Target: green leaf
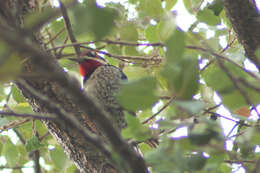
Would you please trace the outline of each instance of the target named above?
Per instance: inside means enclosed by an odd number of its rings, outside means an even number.
[[[153,18],[154,17],[160,17],[162,15],[163,11],[161,4],[161,0],[140,0],[140,6],[143,12],[147,15]]]
[[[65,173],[75,173],[77,170],[77,166],[76,168],[75,164],[72,164],[71,166],[67,168]]]
[[[118,55],[122,54],[122,50],[120,46],[112,44],[108,44],[106,48],[107,49],[109,53]]]
[[[121,87],[121,89],[117,97],[119,100],[122,106],[128,110],[136,111],[141,109],[145,109],[151,107],[157,100],[157,96],[155,96],[156,82],[155,78],[150,77],[146,77],[148,78],[143,78],[135,81],[131,81],[127,83],[123,83]]]
[[[90,3],[88,3],[84,8],[82,4],[81,4],[77,6],[77,7],[73,9],[74,19],[75,23],[74,28],[76,33],[80,34],[86,32],[88,32],[94,35],[97,40],[101,39],[107,35],[111,30],[114,24],[114,20],[116,16],[114,11],[112,9],[108,8],[103,8],[99,7],[94,4]]]
[[[221,22],[220,17],[216,16],[215,15],[213,11],[207,9],[203,9],[205,10],[200,11],[197,13],[197,17],[199,21],[204,22],[209,25],[214,26],[215,26]]]
[[[30,103],[25,102],[17,104],[13,107],[12,108],[13,111],[19,113],[33,113],[32,109],[29,104]]]
[[[158,33],[157,30],[157,26],[156,26],[151,25],[147,27],[145,31],[145,35],[146,39],[150,42],[155,42],[159,41]]]
[[[8,165],[12,167],[16,165],[18,160],[19,160],[19,152],[14,144],[9,140],[7,140],[3,147],[2,154],[5,158],[7,162]]]
[[[24,28],[34,30],[32,31],[36,31],[49,21],[52,18],[57,15],[57,9],[55,8],[48,7],[43,10],[45,11],[39,11],[28,14],[25,18],[24,23]]]
[[[208,169],[217,170],[221,164],[222,164],[224,160],[224,156],[225,156],[223,152],[219,152],[214,150],[214,151],[210,153],[210,156],[207,161],[206,169]]]
[[[172,65],[172,64],[168,63],[161,72],[161,74],[165,79],[168,85],[169,90],[179,99],[191,99],[193,95],[195,95],[198,89],[198,62],[197,58],[181,58],[178,63]]]
[[[166,0],[166,4],[165,9],[170,10],[171,10],[173,6],[177,3],[177,0]]]
[[[26,101],[20,92],[17,88],[16,86],[13,86],[11,90],[13,98],[17,103],[21,103],[26,102]]]
[[[142,143],[138,145],[138,146],[142,153],[144,155],[152,150],[151,146],[149,146],[149,145],[145,143]]]
[[[166,44],[167,48],[168,48],[166,53],[167,63],[175,63],[181,59],[183,55],[185,48],[185,33],[179,30],[180,29],[175,29],[175,31],[174,32],[166,42]]]
[[[0,117],[0,126],[4,126],[4,125],[8,124],[9,120],[5,117]],[[4,116],[4,115],[3,114],[3,116]]]
[[[22,135],[23,135],[25,139],[30,139],[32,136],[32,121],[30,121],[18,127],[18,129],[21,134]]]
[[[135,25],[133,24],[128,24],[128,25],[121,27],[120,28],[120,39],[122,40],[129,41],[133,41],[133,42],[138,40],[138,33]]]
[[[205,158],[201,152],[200,153],[192,154],[188,157],[187,156],[187,160],[188,170],[191,171],[196,171],[200,170],[206,165],[207,159],[208,158]]]
[[[219,142],[223,141],[220,130],[220,128],[217,123],[209,121],[206,121],[206,122],[198,124],[189,128],[188,139],[189,139],[191,144],[198,145],[203,145],[207,144],[212,140],[214,139],[218,141]]]
[[[140,55],[136,48],[137,47],[125,47],[124,49],[124,53],[125,55],[136,56]]]
[[[0,86],[0,100],[2,100],[8,97],[9,97],[8,94],[5,93],[5,88],[1,83]],[[0,54],[0,56],[1,56],[1,55]]]
[[[129,3],[135,4],[140,1],[138,0],[129,0]]]
[[[28,140],[25,147],[26,147],[27,152],[31,152],[32,151],[37,150],[44,146],[45,145],[42,145],[36,136],[33,136],[32,138]]]
[[[197,11],[193,9],[199,9],[201,5],[201,0],[184,0],[183,2],[186,9],[186,11],[187,9],[189,13],[194,14],[194,11]]]
[[[219,16],[219,15],[223,9],[224,8],[224,4],[223,0],[214,0],[213,3],[208,6],[208,9],[212,10],[214,12],[215,16]]]
[[[57,34],[63,29],[64,29],[64,20],[62,19],[60,20],[53,20],[50,24],[50,31],[52,35],[56,35]],[[53,40],[53,43],[60,44],[64,44],[64,41],[67,35],[68,34],[64,31],[65,32],[60,33],[58,37]]]
[[[173,104],[177,106],[179,106],[190,113],[190,114],[194,115],[199,113],[201,110],[205,108],[205,103],[200,101],[192,100],[194,101],[174,101]]]
[[[152,150],[144,155],[144,157],[146,161],[152,168],[152,170],[158,173],[168,173],[172,172],[177,173],[181,173],[185,172],[185,171],[187,164],[185,157],[183,155],[180,145],[171,143],[167,141],[166,143],[165,140],[163,144],[162,142],[156,149]]]
[[[218,92],[220,95],[223,101],[224,105],[231,109],[232,111],[247,105],[247,103],[244,97],[232,81],[223,70],[223,69],[219,67],[217,63],[215,63],[208,67],[202,74],[203,79],[205,80],[206,84]],[[236,66],[230,63],[226,62],[224,65],[229,71],[233,77],[238,78],[244,79],[245,81],[249,83],[253,86],[258,87],[260,86],[259,82],[258,82],[250,76],[247,73],[240,69]],[[245,92],[248,96],[253,104],[258,104],[260,101],[260,94],[256,91],[249,87],[239,84],[239,86],[243,92]]]
[[[138,141],[144,141],[150,138],[151,136],[149,128],[142,125],[137,118],[131,115],[127,114],[126,113],[125,117],[127,124],[127,128],[123,129],[122,132],[122,136],[125,138],[130,139],[128,138],[133,139],[133,138],[136,139]]]
[[[57,168],[61,170],[67,169],[66,168],[67,164],[65,164],[69,161],[67,157],[64,152],[64,150],[60,147],[56,146],[55,149],[51,150],[50,149],[49,155],[50,153],[50,157],[56,167]]]
[[[171,15],[166,15],[159,23],[157,26],[157,30],[159,30],[155,34],[159,36],[159,38],[162,42],[166,42],[167,47],[168,46],[167,44],[167,40],[173,39],[171,38],[172,34],[178,34],[176,30],[177,30],[176,27],[175,18],[170,14]],[[175,37],[179,37],[177,36],[179,35],[175,36]]]

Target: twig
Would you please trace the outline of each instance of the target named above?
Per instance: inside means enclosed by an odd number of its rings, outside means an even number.
[[[245,69],[235,62],[228,58],[224,56],[218,54],[208,49],[202,48],[203,47],[191,46],[186,46],[186,48],[190,49],[199,50],[203,52],[205,52],[209,53],[217,58],[219,58],[227,61],[233,64],[239,68],[247,73],[254,78],[260,81],[259,77],[250,71],[249,71]]]
[[[26,140],[25,139],[22,135],[18,130],[19,129],[14,128],[13,130],[16,134],[23,145],[27,144],[26,143]]]
[[[229,132],[227,136],[228,139],[229,137],[237,126],[240,124],[238,123],[236,123]]]
[[[47,45],[51,43],[52,43],[52,41],[56,39],[60,34],[64,32],[65,28],[62,28],[56,35],[49,39],[47,43],[44,43]]]
[[[49,131],[46,132],[46,133],[39,137],[39,141],[41,141],[45,138],[50,135]]]
[[[209,113],[213,110],[217,108],[223,104],[221,103],[219,104],[218,104],[205,110],[204,110],[203,114]]]
[[[6,166],[0,166],[0,169],[20,169],[27,168],[31,168],[33,167],[21,166],[16,166],[12,167]]]
[[[240,132],[227,138],[227,140],[229,139],[233,139],[232,138],[240,136],[244,134],[246,132]]]
[[[233,119],[227,117],[217,113],[209,111],[208,113],[210,113],[222,118],[226,119],[227,120],[232,121],[236,123],[238,123],[240,122]]]
[[[5,130],[8,130],[19,126],[30,121],[32,119],[28,118],[27,119],[17,120],[9,122],[7,125],[4,125],[0,127],[0,133]]]
[[[255,166],[254,171],[253,169],[251,173],[259,173],[260,165],[260,156],[257,160],[256,162],[255,160]]]
[[[224,160],[225,163],[233,164],[234,163],[242,163],[240,162],[247,163],[254,164],[257,162],[254,160]]]
[[[38,148],[37,150],[33,151],[32,151],[31,155],[32,153],[32,159],[34,163],[34,172],[37,173],[41,173],[41,167],[39,162],[40,156],[40,152]],[[35,125],[35,121],[33,121],[33,128],[32,126],[33,130],[33,134],[39,141],[39,135],[36,129]]]
[[[60,11],[56,9],[52,8],[54,9],[49,8],[48,10],[49,10],[47,14],[46,12],[44,16],[43,14],[41,18],[38,18],[37,22],[33,22],[35,23],[31,24],[31,26],[26,26],[30,28],[26,28],[29,29],[32,31],[37,31],[43,26],[51,20],[58,16],[59,14],[60,16]],[[78,3],[77,0],[70,0],[66,5],[67,7],[71,7],[77,4]],[[36,21],[35,19],[34,21]]]
[[[0,115],[7,116],[21,117],[24,118],[29,117],[35,119],[45,119],[52,120],[56,118],[55,116],[46,116],[42,115],[30,114],[25,113],[25,114],[12,112],[8,112],[0,111]]]
[[[104,42],[108,44],[115,44],[127,46],[145,46],[160,47],[165,47],[165,46],[164,44],[159,42],[157,43],[137,43],[127,42],[119,41],[105,40],[101,40],[96,42]]]
[[[174,99],[176,97],[171,97],[169,101],[157,112],[150,117],[146,119],[146,120],[142,122],[142,124],[146,124],[147,123],[153,119],[165,109],[167,108]]]
[[[238,90],[244,98],[247,104],[249,105],[253,105],[246,92],[240,87],[238,82],[234,76],[233,78],[233,76],[230,72],[228,68],[226,68],[223,62],[219,59],[218,58],[218,62],[221,69],[222,67],[222,69],[231,80],[235,87],[235,88],[239,89]]]
[[[206,69],[213,63],[215,62],[215,59],[211,59],[200,71],[202,72]]]
[[[97,52],[101,54],[103,54],[109,57],[113,57],[120,60],[126,60],[124,59],[132,60],[136,60],[151,61],[160,62],[163,60],[160,58],[154,58],[154,56],[152,57],[135,56],[128,56],[118,55],[114,55],[104,51],[99,50],[84,46],[84,48],[86,48]]]
[[[60,57],[64,49],[65,48],[61,48],[58,52],[59,53],[54,52],[57,53],[55,55],[59,57]],[[67,42],[69,39],[67,35],[66,38],[64,40],[64,44],[67,43]],[[73,55],[75,55],[74,53]],[[58,59],[59,59],[59,58],[58,57]]]
[[[260,93],[260,88],[257,87],[249,83],[245,80],[245,79],[241,78],[236,79],[242,84],[243,84],[243,85],[255,90],[256,91]]]
[[[138,43],[124,42],[120,41],[104,40],[97,40],[99,41],[94,41],[80,42],[76,43],[66,44],[52,48],[48,49],[48,51],[54,50],[66,47],[70,47],[73,46],[78,45],[93,44],[99,42],[104,42],[110,44],[115,44],[127,46],[148,46],[161,47],[165,47],[165,45],[164,44],[159,42],[157,43]]]
[[[74,43],[78,42],[77,41],[73,33],[70,20],[68,16],[67,10],[63,3],[62,4],[61,0],[59,0],[59,2],[60,8],[62,13],[66,28],[67,32],[71,42]],[[75,45],[73,46],[77,55],[77,57],[80,57],[80,53],[81,54],[79,45]]]

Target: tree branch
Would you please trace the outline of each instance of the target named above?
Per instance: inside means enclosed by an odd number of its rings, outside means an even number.
[[[28,114],[27,113],[23,114],[12,112],[8,112],[0,111],[0,115],[6,116],[10,116],[19,117],[25,118],[29,117],[34,119],[38,119],[42,120],[40,119],[45,119],[52,120],[56,118],[55,116],[46,116],[42,115]]]
[[[67,31],[69,37],[71,42],[74,43],[78,42],[77,41],[73,33],[70,20],[68,16],[67,10],[63,3],[59,0],[59,3],[60,7],[63,17]],[[73,46],[77,55],[77,57],[80,57],[81,52],[80,51],[80,47],[79,45],[75,45]]]
[[[246,52],[246,56],[257,66],[258,70],[260,70],[260,60],[256,57],[255,52],[260,45],[260,29],[259,31],[260,25],[260,15],[257,9],[256,4],[253,3],[252,0],[225,0],[224,3],[225,8],[228,16],[232,24],[232,26],[237,35],[239,41],[243,46]]]

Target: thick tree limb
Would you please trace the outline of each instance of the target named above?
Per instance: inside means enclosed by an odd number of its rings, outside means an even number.
[[[120,157],[124,163],[131,172],[146,172],[146,167],[142,158],[135,153],[120,136],[111,124],[102,108],[95,103],[87,96],[83,94],[77,82],[69,77],[58,64],[54,57],[38,48],[39,43],[29,38],[22,30],[15,28],[10,29],[6,26],[1,25],[0,30],[1,38],[9,44],[12,49],[30,57],[24,62],[24,72],[27,72],[39,74],[44,74],[43,78],[33,78],[35,79],[25,78],[25,82],[34,90],[49,98],[54,102],[59,104],[63,109],[74,117],[80,122],[84,123],[84,126],[93,132],[99,134],[103,133],[98,129],[97,130],[95,123],[102,127],[104,136],[106,137],[111,144],[113,149]],[[86,140],[87,135],[84,135],[83,130],[79,134],[79,129],[71,124],[66,117],[64,118],[62,113],[41,97],[38,96],[32,92],[22,83],[18,81],[16,83],[21,90],[23,94],[29,101],[35,112],[48,113],[53,113],[59,116],[58,121],[44,121],[45,124],[50,132],[65,149],[65,151],[74,161],[81,172],[91,172],[91,173],[104,171],[107,172],[115,172],[114,166],[106,166],[110,164],[106,160],[106,159],[93,144]],[[103,170],[107,168],[109,170]]]
[[[239,41],[243,46],[246,52],[246,54],[251,61],[254,62],[258,69],[259,71],[260,69],[260,59],[257,59],[255,52],[258,48],[260,48],[260,14],[252,0],[224,0],[224,4],[226,11],[227,15],[229,18],[232,24],[232,26],[237,35]]]

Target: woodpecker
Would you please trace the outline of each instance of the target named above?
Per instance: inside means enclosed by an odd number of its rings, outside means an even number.
[[[121,69],[107,63],[104,58],[100,56],[95,52],[90,50],[86,50],[81,53],[80,59],[72,59],[79,63],[80,74],[82,75],[83,79],[83,88],[86,93],[87,94],[97,101],[98,101],[105,111],[107,111],[111,117],[108,117],[112,122],[115,128],[120,130],[125,127],[126,127],[126,123],[124,117],[123,109],[115,97],[115,93],[119,92],[120,88],[120,84],[121,80],[127,80],[127,76],[123,73]]]

